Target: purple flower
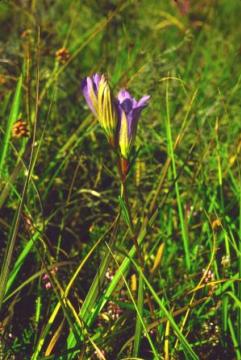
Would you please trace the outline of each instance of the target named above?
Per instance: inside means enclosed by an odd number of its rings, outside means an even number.
[[[83,80],[82,83],[82,88],[83,94],[87,103],[87,104],[92,112],[93,112],[96,117],[97,115],[98,109],[97,111],[98,104],[97,100],[98,92],[100,81],[103,76],[103,74],[101,78],[101,75],[96,73],[92,77],[88,77]]]
[[[119,126],[119,145],[122,157],[123,157],[127,160],[132,146],[135,139],[137,128],[138,122],[141,112],[148,104],[150,97],[151,96],[145,95],[138,101],[133,98],[128,91],[123,89],[119,92],[118,97]]]
[[[84,79],[82,83],[82,88],[83,94],[88,105],[90,109],[99,121],[104,130],[108,140],[111,145],[115,147],[117,127],[118,123],[117,108],[109,85],[104,75],[96,74],[91,77]]]
[[[138,101],[134,99],[127,90],[121,90],[115,100],[109,85],[104,75],[95,74],[91,77],[85,78],[82,83],[82,91],[88,106],[94,115],[96,116],[104,130],[110,144],[115,148],[118,141],[120,150],[123,159],[127,160],[136,135],[138,121],[142,110],[147,106],[150,96],[146,95]]]

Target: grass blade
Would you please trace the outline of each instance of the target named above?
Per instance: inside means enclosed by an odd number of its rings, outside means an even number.
[[[173,317],[169,311],[168,311],[163,303],[163,302],[159,297],[143,273],[144,272],[140,272],[141,275],[146,285],[150,291],[155,301],[156,301],[164,315],[165,315],[177,336],[181,344],[188,359],[193,360],[198,360],[198,357],[185,337],[180,330]],[[136,268],[140,271],[138,266],[132,258],[131,262],[132,261]]]
[[[189,242],[188,235],[185,223],[184,218],[182,203],[178,182],[179,181],[175,181],[175,189],[177,201],[179,218],[181,227],[181,230],[184,248],[186,266],[189,271],[191,264],[189,246]],[[177,179],[177,173],[175,160],[173,144],[172,137],[170,119],[169,98],[169,91],[168,82],[167,80],[166,91],[166,128],[168,147],[168,153],[171,159],[173,175],[174,179]]]
[[[17,119],[18,118],[21,99],[22,87],[22,75],[21,75],[18,81],[10,113],[7,124],[6,130],[4,136],[0,154],[0,177],[2,177],[4,170],[4,166],[6,157],[8,153],[9,144],[11,136],[12,127],[14,123]]]
[[[135,335],[134,346],[133,357],[137,357],[139,353],[140,342],[141,340],[142,327],[142,323],[140,317],[142,317],[143,311],[143,305],[144,301],[143,292],[143,278],[140,274],[139,276],[138,295],[137,307],[138,309],[139,314],[137,317],[136,322]]]

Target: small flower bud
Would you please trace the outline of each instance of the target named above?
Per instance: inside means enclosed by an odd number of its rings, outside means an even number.
[[[116,142],[118,119],[116,105],[109,85],[107,81],[103,75],[96,74],[92,77],[93,78],[89,77],[83,80],[82,87],[83,94],[90,109],[99,121],[105,133],[109,143],[114,147],[116,146]]]

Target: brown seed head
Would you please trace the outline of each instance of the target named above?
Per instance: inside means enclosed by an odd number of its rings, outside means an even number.
[[[215,231],[222,227],[222,224],[220,219],[218,218],[216,219],[212,222],[212,229]]]
[[[61,48],[57,50],[55,54],[57,60],[61,63],[66,63],[70,57],[70,53],[69,53],[68,49],[64,48]]]
[[[12,131],[12,135],[14,138],[18,138],[29,137],[29,131],[28,127],[27,122],[22,119],[19,119],[13,126]]]

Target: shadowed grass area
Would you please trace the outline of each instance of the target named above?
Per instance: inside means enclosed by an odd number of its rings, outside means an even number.
[[[28,1],[1,0],[0,6],[0,184],[0,358],[13,359],[201,359],[241,359],[241,233],[240,108],[241,68],[240,64],[241,2],[233,0],[207,1],[106,0]],[[148,106],[142,112],[134,145],[131,152],[127,178],[124,182],[118,151],[112,150],[98,121],[89,110],[81,90],[82,79],[95,73],[104,73],[116,96],[120,89],[128,89],[137,100],[146,94],[151,96]]]

